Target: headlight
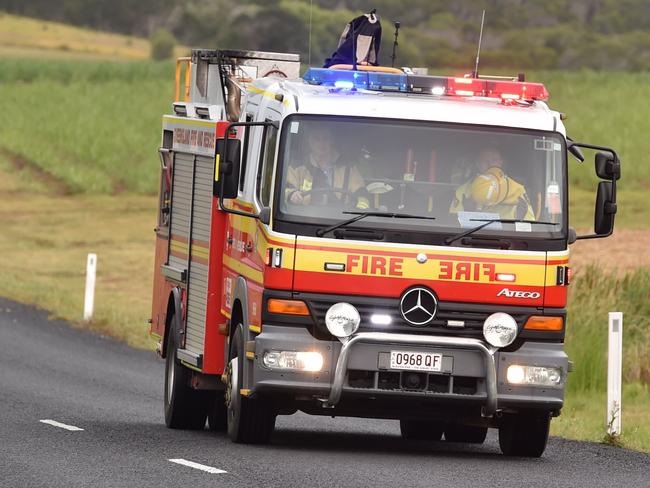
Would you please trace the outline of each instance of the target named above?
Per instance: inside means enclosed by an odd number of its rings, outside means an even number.
[[[491,315],[484,321],[483,332],[485,338],[488,343],[495,347],[504,347],[510,345],[517,336],[518,328],[517,324],[514,318],[508,314],[502,312],[498,312]]]
[[[360,323],[360,316],[358,311],[352,304],[341,302],[331,306],[328,310],[325,317],[325,322],[328,329],[331,334],[339,338],[343,338],[348,337],[356,332]]]
[[[302,371],[316,372],[321,370],[323,366],[323,358],[321,354],[317,352],[289,351],[266,351],[263,357],[263,363],[267,368],[276,369]]]
[[[553,367],[530,366],[510,365],[507,370],[507,381],[512,384],[531,386],[557,386],[561,385],[563,380],[561,368]]]

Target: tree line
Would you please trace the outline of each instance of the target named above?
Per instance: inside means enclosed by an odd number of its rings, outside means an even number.
[[[0,10],[126,34],[149,36],[162,29],[172,34],[178,42],[188,46],[235,48],[301,53],[302,60],[318,66],[335,49],[341,32],[347,22],[357,15],[375,8],[382,19],[383,41],[380,56],[383,64],[390,64],[395,20],[401,23],[397,64],[403,66],[467,68],[472,66],[476,55],[482,9],[486,10],[481,60],[482,69],[530,68],[543,69],[650,70],[650,1],[644,0],[437,0],[92,0],[0,0]]]

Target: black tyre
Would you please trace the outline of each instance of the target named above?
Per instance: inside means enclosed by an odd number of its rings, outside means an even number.
[[[470,443],[481,444],[485,441],[488,429],[484,427],[469,426],[456,424],[448,424],[445,428],[445,440],[449,442]]]
[[[416,420],[402,419],[400,422],[400,428],[402,437],[406,439],[419,440],[440,441],[442,437],[444,425],[440,421],[424,420]]]
[[[230,439],[235,443],[262,444],[268,442],[275,426],[276,415],[271,405],[261,399],[249,398],[241,394],[245,368],[247,360],[244,355],[244,343],[243,326],[238,323],[233,338],[230,350],[230,358],[227,370],[227,376],[228,380],[226,393],[227,415],[227,428]]]
[[[222,391],[216,391],[212,396],[212,403],[209,408],[208,413],[208,426],[211,431],[227,431],[227,408],[225,402],[225,393]]]
[[[540,457],[543,453],[546,447],[550,428],[550,415],[546,414],[520,414],[509,418],[505,418],[499,429],[499,442],[501,450],[506,456],[535,457]]]
[[[169,334],[166,350],[165,384],[164,401],[165,423],[169,428],[178,429],[188,429],[199,430],[204,428],[206,421],[208,403],[209,399],[205,392],[192,389],[188,385],[189,370],[182,365],[176,356],[177,342],[176,333],[173,328]],[[170,322],[174,323],[173,315]]]

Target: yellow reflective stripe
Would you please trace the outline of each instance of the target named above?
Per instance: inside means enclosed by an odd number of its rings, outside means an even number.
[[[255,357],[255,353],[253,352],[246,352],[246,358],[250,359],[254,359]]]
[[[249,325],[249,331],[256,333],[261,333],[261,326]]]
[[[275,97],[277,93],[270,92],[254,86],[247,86],[246,90],[263,96],[275,99]],[[289,105],[288,101],[289,100],[285,97],[282,103],[283,105],[287,106]]]
[[[263,283],[263,273],[245,264],[240,261],[238,261],[227,255],[223,255],[223,262],[227,267],[236,272],[242,275],[259,283]]]
[[[181,359],[181,364],[188,368],[198,372],[202,372],[202,370],[193,365],[182,360]]]
[[[185,125],[189,125],[205,127],[216,128],[216,122],[203,120],[193,119],[189,119],[184,117],[180,117],[168,115],[164,115],[162,119],[164,125],[165,122],[169,123]]]
[[[219,181],[219,171],[220,159],[220,155],[218,152],[215,157],[215,175],[214,179],[215,181]]]
[[[250,389],[246,389],[242,388],[241,390],[240,388],[240,395],[246,397],[247,397],[251,394],[251,390]]]
[[[193,244],[191,250],[192,248],[192,255],[201,258],[208,260],[209,256],[209,250],[207,247]],[[188,254],[188,244],[180,241],[172,240],[170,244],[170,249],[184,254]]]

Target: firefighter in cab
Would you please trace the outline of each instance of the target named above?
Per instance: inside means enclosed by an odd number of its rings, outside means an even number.
[[[293,165],[288,168],[285,195],[287,202],[296,205],[325,205],[334,207],[345,206],[354,207],[361,210],[369,209],[369,200],[365,190],[365,184],[363,178],[356,167],[345,163],[340,154],[334,146],[331,132],[326,128],[317,128],[311,127],[307,132],[308,155],[302,163]]]
[[[505,174],[503,170],[503,158],[497,148],[486,148],[480,152],[477,163],[478,169],[478,174],[458,187],[450,209],[451,214],[466,211],[475,211],[490,212],[498,214],[500,218],[509,219],[535,220],[535,216],[524,186]]]

